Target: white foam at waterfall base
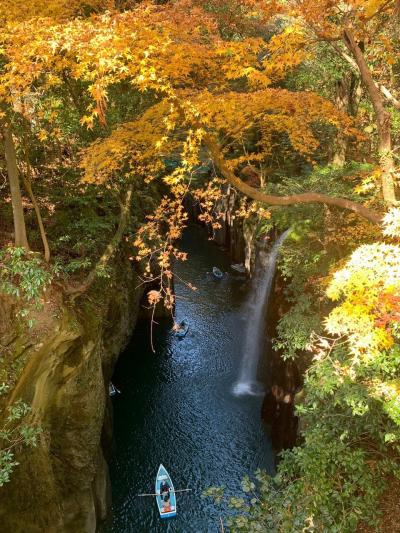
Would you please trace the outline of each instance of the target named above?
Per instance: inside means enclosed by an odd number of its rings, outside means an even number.
[[[259,359],[264,350],[265,344],[265,316],[268,304],[272,283],[274,277],[279,250],[283,242],[291,230],[289,228],[277,239],[272,248],[265,261],[261,261],[262,264],[258,266],[256,274],[252,281],[252,284],[246,305],[246,326],[242,360],[238,380],[233,387],[233,392],[236,396],[251,395],[258,395],[263,394],[263,386],[257,380],[257,371]]]

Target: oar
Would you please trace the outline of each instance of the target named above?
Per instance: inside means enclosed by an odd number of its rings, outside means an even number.
[[[158,493],[154,493],[146,494],[148,493],[144,493],[140,494],[137,494],[138,497],[149,496],[159,496],[162,494]],[[191,491],[194,489],[185,488],[187,489],[170,490],[169,492],[177,493],[178,492],[186,492]]]

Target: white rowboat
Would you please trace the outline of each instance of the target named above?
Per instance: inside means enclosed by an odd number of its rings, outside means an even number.
[[[156,501],[161,518],[171,518],[176,516],[177,512],[176,498],[173,483],[167,471],[161,463],[157,473],[155,484]]]

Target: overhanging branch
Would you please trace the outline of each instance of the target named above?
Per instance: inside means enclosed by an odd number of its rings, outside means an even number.
[[[258,202],[269,205],[278,206],[292,205],[302,203],[319,203],[336,206],[351,211],[377,225],[381,220],[380,214],[356,202],[343,198],[331,197],[323,194],[311,192],[286,196],[276,196],[267,194],[243,182],[229,167],[221,152],[216,140],[212,135],[208,134],[203,137],[204,143],[208,150],[214,163],[219,170],[221,174],[228,182],[245,195]]]

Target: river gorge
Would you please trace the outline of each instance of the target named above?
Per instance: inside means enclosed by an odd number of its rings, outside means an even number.
[[[195,0],[0,0],[0,533],[400,533],[400,75],[399,0],[316,1]]]
[[[171,321],[164,319],[155,327],[155,353],[151,352],[149,321],[139,321],[130,344],[120,358],[113,379],[121,394],[113,398],[114,416],[114,454],[111,466],[113,502],[112,517],[107,527],[106,532],[206,532],[219,531],[220,517],[225,516],[227,508],[201,496],[208,486],[225,486],[228,495],[242,495],[241,479],[261,467],[272,474],[274,467],[274,456],[266,428],[261,419],[262,395],[234,396],[232,388],[239,375],[247,326],[250,282],[230,269],[229,257],[209,239],[201,228],[192,225],[183,238],[182,249],[188,252],[189,261],[176,264],[176,319],[189,321],[189,331],[184,339],[177,338],[171,330]],[[154,480],[159,463],[163,463],[170,472],[176,488],[191,488],[192,492],[178,496],[178,517],[167,523],[160,522],[154,498],[138,498],[137,493],[153,492]],[[214,264],[225,272],[223,280],[215,280],[211,274]],[[191,282],[198,290],[192,291],[184,282]]]
[[[16,332],[9,342],[10,350],[21,369],[14,394],[33,405],[43,432],[39,445],[25,451],[11,483],[3,488],[0,515],[7,532],[66,531],[135,533],[141,531],[201,532],[218,531],[220,519],[227,515],[227,507],[201,495],[210,486],[226,486],[226,496],[242,496],[241,479],[261,468],[272,474],[275,467],[275,455],[267,428],[262,419],[264,391],[271,387],[271,366],[264,355],[266,334],[265,311],[268,290],[259,291],[260,276],[249,277],[230,268],[232,256],[210,239],[203,226],[189,224],[179,247],[188,254],[188,260],[174,264],[177,321],[186,320],[190,326],[187,335],[181,340],[172,331],[172,318],[162,313],[155,318],[153,338],[155,353],[151,350],[151,334],[145,295],[151,287],[142,284],[140,278],[122,252],[115,262],[112,290],[80,300],[72,307],[53,290],[47,304],[38,314],[37,327],[25,337]],[[178,496],[178,517],[168,523],[160,523],[154,498],[139,498],[138,493],[153,491],[155,475],[160,462],[167,467],[177,488],[190,488],[191,492]],[[251,368],[252,380],[261,379],[254,390],[238,394],[235,388],[248,364]],[[272,280],[278,250],[267,243],[267,251],[260,255],[274,257],[266,274],[269,285]],[[13,307],[4,306],[5,325],[12,331]],[[110,379],[122,393],[112,398],[107,395]],[[249,337],[254,333],[255,321],[260,329],[254,339],[249,363]],[[225,274],[219,281],[212,276],[213,265]],[[36,478],[35,491],[31,491],[28,479]],[[260,263],[260,273],[266,268]]]

